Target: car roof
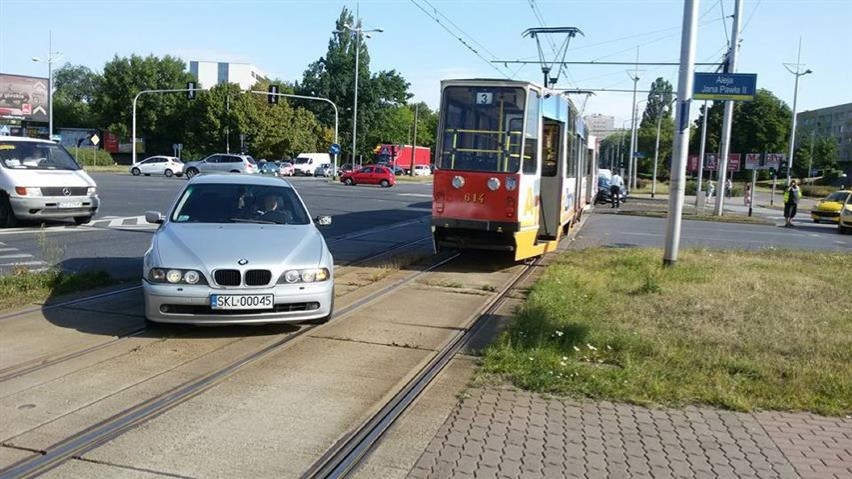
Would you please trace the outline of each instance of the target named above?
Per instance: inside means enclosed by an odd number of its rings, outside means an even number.
[[[58,143],[44,139],[34,138],[28,137],[6,136],[0,136],[0,141],[25,142],[43,143],[58,144]]]
[[[275,177],[235,174],[231,173],[225,174],[201,174],[194,177],[189,181],[194,184],[233,184],[263,186],[281,186],[293,188],[292,184],[281,178]]]

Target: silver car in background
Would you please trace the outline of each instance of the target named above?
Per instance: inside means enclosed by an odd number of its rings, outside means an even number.
[[[184,168],[184,172],[187,178],[191,178],[201,173],[232,173],[255,174],[259,171],[258,167],[255,161],[252,157],[247,155],[225,154],[213,154],[201,160],[187,163]]]
[[[180,194],[170,214],[164,218],[159,212],[145,212],[148,222],[161,223],[143,260],[143,284],[146,320],[155,322],[200,324],[198,325],[297,322],[322,323],[328,321],[333,313],[334,281],[333,258],[316,225],[331,224],[330,216],[311,219],[299,195],[290,183],[281,178],[237,175],[204,175],[191,180]]]

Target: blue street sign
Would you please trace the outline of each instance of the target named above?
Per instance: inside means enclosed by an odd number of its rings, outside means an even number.
[[[695,73],[694,80],[693,95],[693,99],[698,100],[719,100],[752,101],[756,92],[756,86],[757,74],[707,73]]]
[[[329,149],[329,153],[333,155],[337,155],[341,153],[341,149],[340,145],[335,143],[331,145]]]

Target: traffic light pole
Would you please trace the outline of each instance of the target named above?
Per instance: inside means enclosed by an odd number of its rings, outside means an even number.
[[[325,102],[331,105],[334,111],[335,118],[334,135],[334,144],[338,144],[338,131],[339,121],[338,108],[334,102],[327,98],[292,94],[278,93],[263,91],[255,91],[253,90],[249,92],[253,94],[283,97]],[[338,173],[338,154],[334,154],[334,170],[330,180],[332,183]]]
[[[132,160],[133,164],[137,164],[136,145],[136,123],[137,102],[140,96],[144,94],[165,93],[194,92],[198,90],[197,88],[186,88],[184,89],[167,89],[145,90],[141,91],[135,95],[132,104]]]

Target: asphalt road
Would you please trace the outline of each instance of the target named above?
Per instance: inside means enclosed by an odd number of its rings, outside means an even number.
[[[117,277],[132,278],[140,274],[142,256],[149,245],[155,226],[144,223],[145,210],[168,211],[180,190],[186,183],[186,179],[157,177],[134,177],[128,174],[92,174],[98,185],[102,205],[98,214],[89,225],[77,227],[70,223],[57,222],[46,225],[30,225],[20,228],[0,230],[0,272],[7,273],[20,264],[34,270],[58,263],[66,271],[79,271],[87,269],[102,269]],[[422,238],[429,233],[428,219],[431,209],[431,184],[403,183],[389,189],[367,186],[348,187],[317,178],[293,178],[293,182],[313,216],[330,215],[333,219],[332,225],[321,229],[336,260],[342,262],[377,252],[397,244]],[[245,245],[245,247],[260,247],[264,245]]]

